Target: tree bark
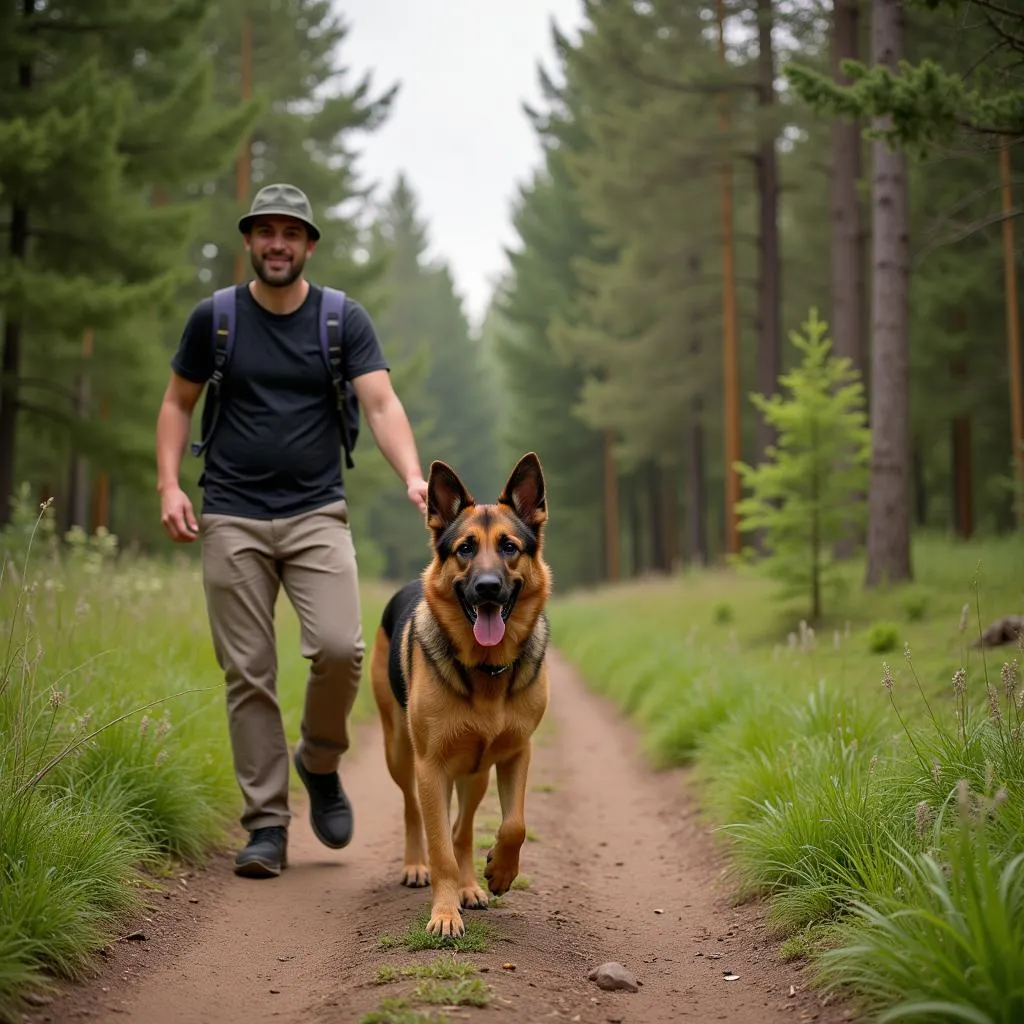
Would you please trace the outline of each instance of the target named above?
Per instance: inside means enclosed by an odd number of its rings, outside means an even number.
[[[659,573],[668,573],[668,553],[665,542],[666,538],[665,507],[663,490],[664,482],[664,472],[657,462],[652,460],[648,463],[645,471],[650,545],[650,562],[652,570]]]
[[[632,554],[632,577],[638,577],[644,572],[644,553],[643,530],[640,488],[635,471],[628,487],[629,495],[629,512]]]
[[[758,64],[758,107],[762,121],[756,163],[759,200],[759,251],[760,255],[759,308],[759,338],[757,364],[757,390],[766,396],[776,393],[781,369],[781,295],[780,276],[781,260],[778,223],[778,169],[775,127],[773,123],[775,100],[775,72],[772,35],[773,27],[772,0],[757,0],[759,53]],[[767,449],[776,442],[776,432],[763,417],[759,417],[756,426],[756,461],[764,461]]]
[[[605,575],[608,580],[614,582],[619,581],[621,573],[618,474],[613,452],[614,438],[611,430],[605,430],[603,437],[603,464],[604,506],[603,528],[605,556]]]
[[[831,249],[831,330],[835,355],[849,358],[866,382],[868,368],[862,312],[866,307],[864,277],[866,239],[863,211],[857,187],[862,174],[861,127],[859,120],[835,118],[832,128],[832,163],[830,183]],[[847,59],[857,59],[859,54],[859,0],[835,0],[833,8],[832,71],[837,84],[849,84],[849,79],[840,71],[840,61]]]
[[[688,437],[686,490],[688,510],[687,524],[688,536],[688,555],[690,562],[703,566],[708,564],[707,531],[706,521],[708,497],[705,470],[705,443],[703,419],[704,415],[703,400],[699,391],[692,398]],[[689,355],[696,374],[703,349],[703,339],[696,326],[690,325]],[[702,261],[699,254],[693,254],[688,262],[693,285],[699,284],[702,272]]]
[[[862,173],[861,126],[858,119],[835,118],[832,127],[832,164],[830,182],[831,258],[831,312],[830,323],[834,354],[850,359],[867,388],[868,380],[863,310],[867,308],[865,289],[865,254],[866,242],[863,210],[858,188]],[[859,40],[860,0],[834,0],[833,9],[832,45],[831,52],[833,78],[840,84],[849,84],[849,78],[841,72],[840,62],[845,59],[857,59],[860,52]],[[863,527],[850,524],[849,533],[835,544],[833,554],[836,559],[848,559],[864,542]],[[867,497],[862,492],[849,497],[850,507],[860,507]]]
[[[905,156],[880,139],[872,143],[873,163],[872,234],[874,244],[872,285],[873,343],[871,409],[872,445],[868,521],[866,586],[905,581],[912,579],[910,540],[909,329],[908,291],[909,206]],[[872,0],[872,54],[874,63],[898,71],[897,63],[904,55],[905,23],[901,0]]]
[[[5,310],[2,358],[0,356],[0,528],[7,526],[11,520],[11,503],[15,490],[16,435],[18,406],[18,378],[21,363],[22,321],[20,314],[12,315]],[[28,210],[16,198],[10,210],[9,250],[13,264],[23,263],[27,255],[28,237]],[[27,59],[18,65],[18,78],[20,90],[31,90],[33,74],[32,63]],[[35,0],[23,0],[22,7],[23,16],[28,19],[34,14]]]
[[[963,539],[970,539],[974,532],[971,421],[969,414],[962,412],[953,419],[951,430],[952,463],[953,471],[954,527],[956,535]],[[954,382],[954,393],[963,391],[967,388],[969,374],[966,359],[961,357],[953,361],[951,369]]]

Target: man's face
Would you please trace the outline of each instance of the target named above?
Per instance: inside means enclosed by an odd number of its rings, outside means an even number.
[[[253,224],[251,234],[246,237],[246,246],[250,253],[251,263],[258,277],[267,285],[273,287],[287,287],[301,276],[307,258],[313,252],[316,243],[309,236],[305,225],[293,218],[282,216],[269,216],[257,219]]]

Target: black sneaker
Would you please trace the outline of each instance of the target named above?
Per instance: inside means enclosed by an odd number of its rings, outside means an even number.
[[[281,826],[272,826],[255,829],[251,832],[249,842],[236,856],[234,871],[237,875],[254,878],[266,878],[278,876],[287,865],[287,830]]]
[[[315,773],[308,771],[303,764],[297,750],[292,761],[309,794],[310,802],[310,818],[312,829],[319,841],[329,848],[338,849],[345,847],[351,841],[353,830],[353,815],[351,806],[344,792],[337,772]]]

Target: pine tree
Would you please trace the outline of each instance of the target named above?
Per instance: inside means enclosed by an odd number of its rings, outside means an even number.
[[[375,321],[387,354],[402,378],[395,381],[410,419],[423,460],[441,459],[456,467],[475,495],[496,497],[504,478],[495,454],[495,425],[480,361],[479,346],[472,337],[448,267],[441,261],[428,261],[429,233],[418,212],[416,197],[404,175],[399,176],[375,218],[370,246],[371,256],[387,264],[381,287],[382,308]],[[421,518],[411,513],[402,485],[387,478],[377,492],[369,496],[359,480],[354,493],[373,509],[366,518],[368,533],[383,556],[384,571],[390,578],[403,579],[420,571],[429,552]]]
[[[820,622],[823,612],[823,593],[834,578],[829,552],[838,542],[849,539],[864,506],[849,508],[849,496],[866,486],[870,448],[863,385],[849,358],[833,356],[827,326],[812,308],[801,333],[791,332],[792,345],[802,356],[800,364],[779,378],[785,394],[755,395],[750,398],[777,432],[779,442],[768,450],[768,460],[755,467],[743,463],[738,467],[749,494],[737,505],[742,533],[762,531],[768,552],[764,564],[765,570],[784,585],[786,594],[806,597],[811,621]]]
[[[588,144],[577,118],[570,86],[559,86],[546,71],[540,71],[540,82],[547,110],[526,109],[543,147],[543,166],[519,192],[512,217],[520,245],[508,252],[510,274],[493,300],[508,325],[495,342],[509,409],[503,441],[511,458],[532,449],[541,457],[551,495],[557,496],[558,513],[549,524],[549,556],[557,578],[566,586],[604,579],[608,548],[619,549],[619,536],[609,537],[602,497],[605,489],[603,432],[583,423],[576,411],[591,372],[552,341],[556,322],[571,322],[578,313],[581,261],[612,258],[582,211],[580,197],[566,169],[567,155]],[[569,42],[554,28],[553,42],[563,68]]]
[[[196,45],[206,6],[197,0],[149,0],[115,4],[97,0],[42,6],[33,0],[23,0],[17,8],[6,7],[0,19],[4,79],[19,85],[0,94],[0,194],[9,211],[8,242],[0,255],[0,303],[4,311],[3,386],[0,398],[0,525],[7,521],[17,467],[28,450],[17,443],[20,425],[48,434],[58,460],[83,451],[104,435],[88,421],[95,411],[85,399],[87,371],[80,365],[86,336],[119,337],[119,352],[126,368],[139,361],[137,326],[146,315],[167,309],[176,289],[190,273],[184,251],[194,224],[182,210],[154,211],[148,208],[145,183],[155,168],[170,182],[219,170],[230,156],[230,146],[252,118],[250,107],[216,113],[209,104],[209,78]],[[154,85],[177,77],[177,87],[161,93]]]

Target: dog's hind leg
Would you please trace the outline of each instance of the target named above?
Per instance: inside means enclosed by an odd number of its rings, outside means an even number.
[[[486,794],[490,779],[490,768],[470,776],[463,776],[456,779],[455,786],[458,799],[458,814],[452,832],[453,846],[459,869],[459,893],[461,907],[471,909],[485,909],[488,904],[488,896],[478,883],[474,862],[474,819],[476,811]]]
[[[371,659],[371,682],[382,725],[386,762],[390,775],[402,792],[404,804],[405,842],[402,884],[411,887],[422,887],[429,884],[429,874],[425,853],[424,827],[416,787],[413,752],[403,710],[391,691],[387,673],[388,645],[384,632],[379,630]]]
[[[386,757],[390,774],[403,792],[404,806],[405,844],[402,884],[411,887],[422,887],[428,885],[430,881],[424,846],[424,826],[416,786],[412,746],[405,727],[402,722],[397,734],[386,744]]]
[[[508,891],[518,874],[520,851],[526,836],[525,813],[525,798],[531,749],[528,743],[512,757],[496,766],[497,784],[502,813],[502,822],[497,833],[497,841],[487,856],[487,862],[484,873],[491,893],[501,895]]]

